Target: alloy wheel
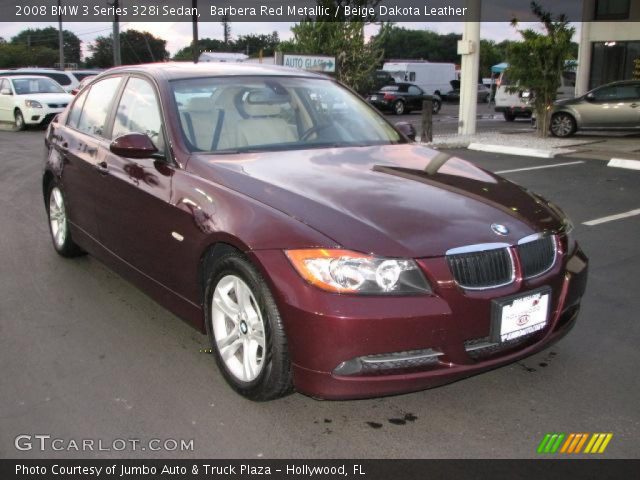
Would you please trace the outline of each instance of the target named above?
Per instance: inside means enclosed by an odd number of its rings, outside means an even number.
[[[571,117],[565,114],[560,114],[553,117],[551,123],[551,130],[553,134],[559,137],[564,137],[568,136],[572,134],[574,129],[574,123]]]
[[[218,282],[213,294],[211,310],[213,332],[216,345],[219,353],[228,370],[234,377],[243,382],[251,382],[258,377],[265,363],[266,350],[264,321],[258,304],[249,286],[239,277],[235,275],[226,275]]]
[[[24,117],[20,111],[16,111],[15,116],[15,126],[18,131],[23,130],[25,127]]]
[[[67,232],[67,220],[64,200],[62,193],[58,187],[54,187],[51,191],[49,199],[49,219],[51,227],[51,233],[55,244],[58,249],[62,249],[65,243]]]
[[[400,101],[397,101],[394,106],[395,113],[398,115],[402,115],[404,113],[405,107],[404,102]]]

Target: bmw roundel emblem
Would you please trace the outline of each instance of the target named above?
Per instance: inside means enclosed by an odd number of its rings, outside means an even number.
[[[504,225],[495,223],[491,225],[491,228],[494,233],[498,235],[503,236],[507,235],[509,233],[509,229]]]

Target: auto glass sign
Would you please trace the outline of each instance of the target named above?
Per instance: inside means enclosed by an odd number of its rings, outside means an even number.
[[[335,57],[329,56],[292,55],[290,54],[284,54],[284,66],[311,71],[324,72],[331,73],[335,72]]]

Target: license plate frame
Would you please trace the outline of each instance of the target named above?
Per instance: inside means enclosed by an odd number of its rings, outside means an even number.
[[[548,327],[551,319],[551,305],[552,301],[551,288],[548,286],[539,288],[504,297],[497,298],[492,300],[490,338],[492,343],[504,343],[532,335],[541,331]],[[520,300],[524,300],[538,295],[540,300],[546,296],[546,302],[547,302],[544,322],[535,322],[529,325],[524,325],[520,330],[513,330],[507,333],[512,334],[524,330],[530,330],[514,336],[505,339],[502,331],[503,319],[503,314],[505,307],[513,306],[515,301]],[[532,326],[538,328],[531,330]]]

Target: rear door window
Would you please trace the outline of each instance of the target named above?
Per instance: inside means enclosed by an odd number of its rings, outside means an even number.
[[[93,84],[90,89],[85,100],[78,123],[77,129],[90,135],[103,137],[105,134],[105,128],[108,114],[110,110],[113,99],[119,87],[121,80],[121,76],[105,78]]]
[[[87,89],[80,94],[76,98],[71,108],[67,121],[67,125],[75,129],[79,128],[78,127],[78,122],[80,118],[82,111],[83,106],[87,96]]]

